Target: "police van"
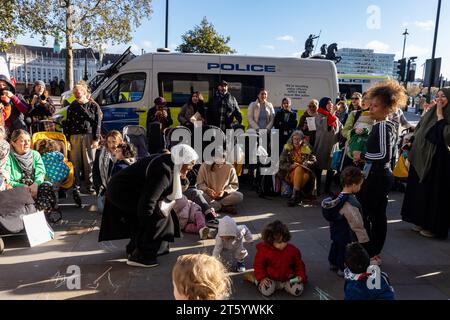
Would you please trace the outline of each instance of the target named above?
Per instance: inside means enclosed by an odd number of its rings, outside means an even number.
[[[122,128],[127,125],[145,124],[146,111],[153,106],[154,99],[159,96],[165,97],[176,126],[179,109],[187,102],[192,92],[198,91],[202,93],[206,107],[212,103],[218,84],[224,80],[228,82],[230,91],[241,106],[246,125],[246,109],[250,103],[256,100],[259,88],[267,88],[269,95],[268,99],[276,107],[280,106],[283,98],[287,97],[292,99],[293,109],[304,110],[310,100],[325,97],[336,98],[338,94],[338,78],[335,64],[331,61],[293,58],[278,58],[226,55],[167,53],[158,53],[143,54],[133,59],[120,68],[119,72],[105,82],[93,92],[93,97],[101,106],[103,113],[103,126],[106,131]]]
[[[392,77],[380,75],[367,75],[359,74],[361,75],[347,74],[338,74],[339,86],[339,90],[342,96],[344,93],[349,100],[353,93],[357,92],[361,93],[365,92],[374,85],[379,82],[386,81]]]

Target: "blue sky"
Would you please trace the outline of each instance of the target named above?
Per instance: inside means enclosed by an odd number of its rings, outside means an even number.
[[[230,45],[242,55],[281,56],[293,56],[303,51],[305,39],[312,33],[317,34],[322,30],[319,44],[337,42],[339,47],[370,48],[383,53],[396,53],[401,58],[404,28],[408,28],[410,35],[407,41],[406,56],[419,56],[418,67],[421,76],[421,65],[431,56],[437,5],[437,0],[347,0],[343,1],[327,0],[228,0],[224,1],[202,0],[170,0],[169,46],[173,49],[181,42],[181,35],[198,24],[205,15],[213,23],[219,33],[231,37]],[[143,48],[147,53],[164,46],[165,36],[165,0],[153,0],[153,13],[151,19],[143,22],[133,35],[133,41],[129,44],[108,47],[107,52],[121,52],[129,45],[133,45],[133,51],[138,54]],[[446,41],[447,30],[450,30],[450,1],[443,0],[436,57],[443,57],[443,74],[450,79],[450,42]],[[18,42],[23,43],[38,44],[38,40],[21,37]]]

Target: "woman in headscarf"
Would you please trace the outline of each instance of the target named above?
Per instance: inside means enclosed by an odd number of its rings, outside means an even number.
[[[36,202],[36,208],[50,214],[57,204],[56,197],[51,183],[45,182],[46,172],[44,164],[40,155],[37,151],[31,149],[31,138],[28,132],[18,129],[13,132],[11,136],[11,149],[7,160],[5,169],[8,173],[9,177],[7,182],[10,187],[15,188],[27,188]]]
[[[448,202],[448,191],[450,187],[450,109],[449,105],[450,93],[450,88],[444,88],[438,92],[436,100],[429,111],[425,114],[416,128],[412,148],[408,157],[410,167],[407,187],[402,210],[402,216],[404,221],[416,224],[413,230],[426,237],[435,237],[439,239],[447,239],[450,225],[450,206]]]
[[[319,195],[321,192],[321,179],[323,170],[327,170],[325,186],[325,193],[331,193],[331,185],[334,176],[334,172],[331,168],[332,152],[337,146],[339,135],[342,125],[335,115],[335,109],[332,100],[327,97],[323,97],[319,103],[318,116],[315,118],[317,130],[313,149],[313,153],[317,158],[317,167],[316,171],[317,183],[317,191]]]
[[[194,121],[205,121],[206,117],[205,115],[204,100],[202,94],[197,91],[192,93],[190,97],[188,102],[182,107],[180,112],[178,116],[178,120],[181,126],[184,126],[188,128],[193,132],[194,130]]]
[[[294,191],[292,197],[288,202],[288,206],[292,207],[298,205],[303,200],[307,200],[307,195],[311,196],[314,190],[314,185],[315,176],[314,171],[317,159],[312,153],[311,147],[305,139],[305,135],[300,131],[295,131],[290,138],[285,146],[280,158],[280,164],[279,177],[284,180],[292,186]]]
[[[194,165],[198,158],[197,152],[189,146],[180,144],[173,147],[170,153],[157,154],[141,160],[112,177],[107,187],[105,206],[102,219],[99,241],[107,241],[123,239],[131,239],[126,248],[128,259],[127,264],[132,266],[145,267],[154,267],[158,265],[157,258],[158,252],[163,242],[174,242],[174,238],[180,236],[178,219],[172,209],[176,200],[182,198],[182,186],[181,179],[185,179],[188,172]]]
[[[282,108],[275,114],[274,128],[279,130],[280,138],[280,154],[282,153],[284,146],[287,142],[295,130],[297,126],[297,112],[292,111],[292,102],[290,98],[284,98],[282,101]]]

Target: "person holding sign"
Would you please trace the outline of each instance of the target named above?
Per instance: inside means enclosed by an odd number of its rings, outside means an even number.
[[[316,100],[311,100],[308,105],[306,112],[304,113],[300,119],[299,124],[298,130],[300,130],[304,133],[307,138],[310,145],[313,146],[315,142],[316,129],[315,118],[318,114],[318,110],[319,102]]]

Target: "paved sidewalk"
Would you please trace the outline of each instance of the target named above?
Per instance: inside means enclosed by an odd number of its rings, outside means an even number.
[[[200,241],[197,235],[186,235],[172,246],[171,254],[160,258],[160,266],[153,269],[132,268],[126,265],[124,248],[127,241],[119,241],[104,243],[97,243],[101,215],[89,211],[88,205],[80,211],[67,201],[64,207],[64,221],[55,228],[57,236],[55,240],[34,248],[28,248],[26,238],[20,237],[6,239],[7,250],[0,258],[0,299],[173,299],[171,276],[171,269],[178,255],[199,252],[212,252],[214,240]],[[399,215],[402,198],[401,194],[393,193],[389,205],[389,226],[387,243],[383,255],[383,270],[389,274],[398,299],[437,299],[450,300],[450,240],[440,241],[425,239],[410,230],[410,225],[401,222]],[[275,219],[280,219],[289,225],[293,236],[293,242],[301,249],[306,266],[309,281],[301,300],[343,299],[343,280],[328,270],[329,229],[318,208],[288,208],[284,199],[265,200],[258,198],[254,192],[245,190],[245,201],[239,208],[240,214],[236,219],[239,223],[247,225],[253,233],[257,244],[263,226]],[[252,285],[243,281],[243,274],[233,274],[233,299],[240,300],[253,299],[264,299]],[[66,283],[74,283],[73,279],[65,280],[68,266],[77,265],[81,270],[81,290],[69,290]],[[255,245],[247,245],[250,255],[246,262],[250,270],[255,253]],[[282,291],[271,299],[295,299]],[[94,203],[94,197],[85,197],[83,201]]]

